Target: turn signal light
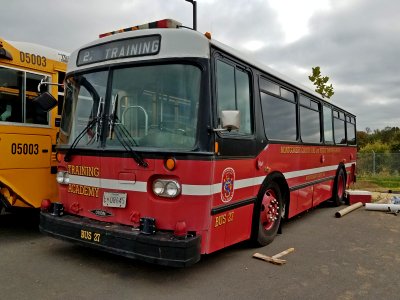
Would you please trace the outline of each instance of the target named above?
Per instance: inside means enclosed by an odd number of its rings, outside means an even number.
[[[176,160],[173,158],[168,158],[165,162],[165,166],[167,170],[171,171],[175,169],[176,164]]]

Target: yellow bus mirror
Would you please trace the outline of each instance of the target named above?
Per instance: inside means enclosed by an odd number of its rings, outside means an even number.
[[[42,110],[47,112],[53,108],[57,105],[57,100],[48,92],[44,92],[37,97],[33,99],[33,102],[39,106]]]

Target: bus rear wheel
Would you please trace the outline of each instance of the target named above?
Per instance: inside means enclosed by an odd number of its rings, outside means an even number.
[[[341,167],[337,173],[334,183],[334,185],[332,197],[333,203],[335,206],[339,206],[345,203],[345,187],[346,181],[345,174],[342,168]]]
[[[262,187],[255,206],[253,214],[252,242],[257,246],[264,246],[272,242],[278,231],[284,210],[284,206],[281,192],[278,184],[268,180]]]

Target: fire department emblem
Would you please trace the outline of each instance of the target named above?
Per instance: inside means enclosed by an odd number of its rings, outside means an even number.
[[[222,202],[228,202],[233,198],[234,192],[234,186],[235,174],[234,169],[230,168],[227,168],[223,171],[222,176],[222,183],[221,198]]]

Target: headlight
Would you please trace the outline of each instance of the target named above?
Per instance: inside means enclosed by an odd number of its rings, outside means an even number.
[[[176,180],[158,179],[153,182],[152,188],[153,186],[153,191],[157,196],[164,197],[172,198],[176,197],[181,193],[181,189],[180,185]]]
[[[69,184],[69,173],[65,171],[58,171],[56,175],[56,179],[57,183],[62,184]]]
[[[156,195],[160,195],[164,193],[165,188],[164,187],[164,182],[158,180],[153,183],[153,190]]]
[[[64,182],[62,183],[66,184],[69,184],[70,180],[69,174],[70,173],[66,172],[64,174]]]
[[[165,187],[165,194],[169,196],[170,197],[175,197],[179,194],[180,190],[180,188],[177,182],[171,181],[172,182],[168,182]]]

